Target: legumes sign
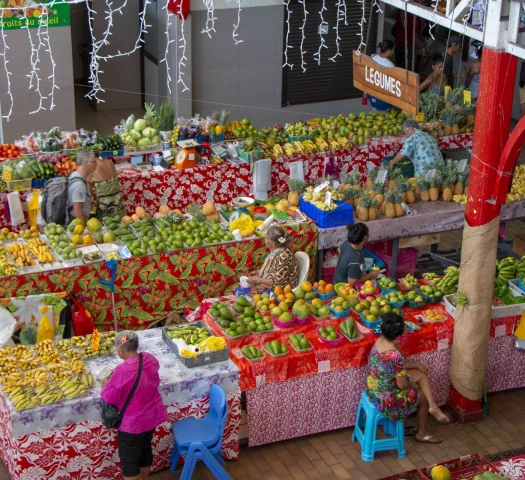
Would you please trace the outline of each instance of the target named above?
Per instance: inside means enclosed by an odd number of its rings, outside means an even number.
[[[371,95],[392,105],[396,106],[409,113],[415,115],[419,109],[419,75],[412,73],[400,68],[392,68],[384,67],[374,62],[371,58],[364,54],[358,55],[354,50],[353,57],[353,82],[355,87]]]

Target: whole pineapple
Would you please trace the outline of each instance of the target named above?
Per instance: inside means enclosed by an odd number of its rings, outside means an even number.
[[[403,216],[403,209],[401,204],[402,202],[402,196],[400,192],[396,191],[397,195],[396,201],[394,205],[395,209],[396,217],[400,217]]]
[[[354,207],[356,207],[359,200],[360,194],[360,190],[354,187],[346,187],[341,193],[343,200]]]
[[[388,188],[389,190],[393,190],[397,187],[397,183],[402,177],[401,171],[398,169],[394,169],[389,172],[388,177]]]
[[[407,189],[407,204],[411,204],[415,203],[416,199],[416,194],[417,182],[415,178],[411,178],[410,180],[409,178],[409,185],[410,187],[408,191]]]
[[[429,182],[429,196],[431,201],[437,201],[439,197],[439,191],[441,184],[442,180],[440,175],[437,172]]]
[[[288,183],[289,187],[288,202],[293,206],[299,206],[300,202],[300,197],[305,191],[308,185],[305,181],[296,179],[289,179]]]
[[[384,196],[386,189],[386,185],[385,183],[379,184],[381,183],[377,183],[373,186],[375,193],[375,197],[374,197],[377,203],[377,208],[381,208],[384,202]]]
[[[419,189],[420,191],[420,196],[422,201],[429,201],[430,199],[429,187],[430,188],[429,182],[426,181],[426,177],[424,176],[419,176],[416,181]]]
[[[451,201],[455,187],[457,177],[456,168],[452,162],[448,162],[443,170],[443,201]]]
[[[348,181],[351,186],[360,189],[361,187],[361,180],[362,176],[360,172],[357,170],[353,170],[352,172],[348,174]]]
[[[395,218],[396,216],[396,212],[395,205],[397,200],[399,196],[398,192],[394,190],[390,190],[386,192],[385,197],[385,210],[384,212],[387,218]]]
[[[362,193],[357,209],[358,219],[363,222],[369,221],[369,209],[372,203],[372,200],[368,192],[366,191]]]
[[[457,181],[454,190],[454,195],[463,195],[464,193],[466,179],[468,178],[470,172],[466,171],[457,175]]]
[[[407,192],[410,190],[411,186],[409,180],[404,177],[400,177],[398,181],[397,182],[397,189],[401,194],[401,202],[406,203],[408,203],[408,197]]]
[[[373,166],[368,169],[367,176],[367,180],[365,183],[364,188],[366,189],[370,189],[377,177],[379,171],[379,167],[375,166]]]
[[[189,205],[186,208],[186,212],[192,216],[192,219],[198,222],[203,222],[207,219],[206,218],[202,211],[202,207],[199,205],[194,203]]]
[[[377,200],[377,196],[376,198],[370,199],[370,205],[368,209],[368,218],[370,221],[378,219],[377,218],[377,207],[378,203]]]

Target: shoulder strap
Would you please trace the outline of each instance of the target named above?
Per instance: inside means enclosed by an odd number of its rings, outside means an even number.
[[[133,386],[120,413],[120,415],[122,418],[130,402],[138,387],[141,377],[143,366],[143,362],[142,353],[139,353],[139,365],[137,377]]]

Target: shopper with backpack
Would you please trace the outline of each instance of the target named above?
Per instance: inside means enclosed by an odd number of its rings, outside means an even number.
[[[42,216],[46,223],[55,223],[66,226],[74,218],[80,218],[85,225],[90,216],[91,208],[91,195],[87,179],[96,170],[96,158],[94,153],[89,151],[79,151],[76,157],[77,170],[67,177],[60,177],[49,180],[45,185],[43,192],[43,200],[41,210]]]

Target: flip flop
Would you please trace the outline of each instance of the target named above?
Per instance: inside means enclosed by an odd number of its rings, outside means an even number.
[[[404,432],[405,436],[414,436],[417,432],[417,428],[413,426],[407,426],[406,428],[405,426]]]
[[[438,444],[443,442],[443,438],[438,436],[432,435],[428,435],[420,439],[416,436],[415,438],[416,442],[423,443],[434,444]]]

